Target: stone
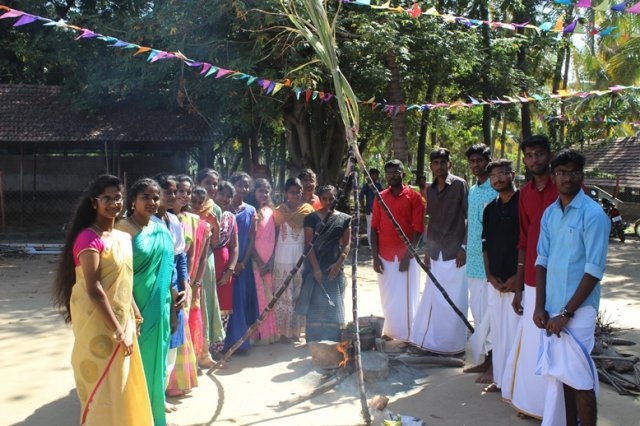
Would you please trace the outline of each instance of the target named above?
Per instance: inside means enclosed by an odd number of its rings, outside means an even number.
[[[325,369],[335,369],[339,367],[339,363],[343,360],[343,356],[337,349],[338,342],[331,341],[325,340],[327,341],[312,342],[308,342],[308,345],[312,359],[313,364],[318,367]]]
[[[363,375],[365,381],[371,383],[383,380],[389,375],[388,363],[388,357],[384,354],[379,352],[369,351],[361,353]]]

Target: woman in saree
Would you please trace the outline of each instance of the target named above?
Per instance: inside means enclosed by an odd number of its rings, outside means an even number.
[[[315,233],[321,226],[323,220],[329,215],[325,227],[316,240],[313,249],[309,252],[303,275],[303,285],[296,307],[296,313],[306,316],[305,338],[307,342],[314,341],[329,340],[339,342],[341,330],[345,320],[344,307],[345,278],[343,270],[343,263],[349,253],[351,236],[350,223],[352,217],[336,210],[328,211],[336,196],[336,189],[329,185],[319,188],[319,196],[322,207],[305,218],[304,225],[305,245],[309,244]]]
[[[279,229],[274,258],[273,277],[273,283],[276,290],[282,285],[302,254],[304,247],[304,236],[303,227],[305,217],[314,211],[312,206],[301,201],[303,188],[301,181],[297,178],[289,178],[285,183],[285,193],[286,201],[277,207],[274,212],[274,220]],[[302,317],[297,316],[294,312],[295,303],[299,295],[302,281],[301,273],[298,271],[282,296],[281,300],[276,306],[276,321],[279,333],[283,341],[298,341],[304,321]]]
[[[160,188],[157,182],[147,177],[135,182],[128,191],[127,206],[127,217],[117,222],[116,227],[128,233],[132,237],[133,257],[133,297],[143,319],[139,332],[140,349],[153,417],[154,426],[166,426],[165,403],[165,386],[166,364],[170,334],[170,311],[172,300],[170,287],[173,270],[173,246],[169,232],[163,225],[151,220],[158,209],[160,200]]]
[[[230,316],[233,312],[233,301],[234,271],[238,258],[238,244],[237,227],[234,214],[228,210],[235,194],[235,190],[234,186],[227,182],[221,181],[215,196],[215,202],[224,209],[220,223],[219,239],[214,251],[216,278],[217,299],[219,303],[220,312],[224,331],[226,332]],[[211,351],[216,358],[220,358],[225,345],[225,340],[212,342],[212,347]]]
[[[262,312],[272,298],[274,293],[272,274],[276,240],[277,236],[275,222],[273,216],[273,204],[270,197],[271,186],[266,179],[259,178],[255,180],[253,193],[249,198],[248,203],[255,206],[257,211],[255,244],[252,256],[254,277],[258,302],[258,311]],[[279,338],[274,313],[270,312],[252,337],[252,344],[266,344],[275,342]]]
[[[258,303],[251,259],[255,242],[255,227],[256,209],[243,201],[249,195],[252,182],[251,178],[247,173],[241,172],[232,175],[229,181],[235,188],[235,193],[229,209],[235,214],[236,218],[238,242],[238,260],[234,269],[233,302],[233,311],[229,319],[225,342],[225,351],[240,340],[250,325],[254,323],[258,317]],[[238,348],[241,352],[246,351],[251,347],[248,339]]]
[[[190,284],[187,269],[187,256],[185,252],[185,242],[183,229],[177,216],[172,213],[177,197],[177,180],[173,175],[162,173],[154,177],[160,186],[161,190],[158,210],[152,219],[166,227],[171,236],[174,256],[174,268],[171,280],[171,291],[173,302],[171,313],[171,333],[167,358],[166,385],[169,385],[169,378],[175,367],[177,359],[178,348],[182,346],[186,339],[186,315],[184,311],[184,303],[186,299],[187,289]],[[166,412],[176,411],[176,407],[172,404],[166,403]]]
[[[92,183],[77,208],[69,229],[54,284],[54,303],[63,312],[66,322],[71,322],[75,339],[71,359],[81,411],[80,421],[81,425],[151,425],[153,421],[135,325],[143,321],[132,297],[132,256],[130,236],[113,228],[116,217],[120,214],[123,205],[122,184],[116,176],[101,175]]]
[[[185,243],[183,252],[186,257],[186,265],[188,275],[186,279],[190,284],[185,286],[186,296],[183,312],[185,317],[183,343],[177,348],[176,360],[174,368],[170,374],[167,386],[167,396],[179,396],[187,393],[198,384],[197,375],[197,365],[196,354],[192,340],[193,335],[191,325],[196,328],[196,333],[200,338],[200,350],[202,345],[201,339],[202,329],[201,311],[198,307],[192,320],[191,314],[194,286],[198,281],[194,280],[197,270],[200,265],[201,243],[195,240],[201,220],[198,216],[186,211],[191,200],[191,195],[193,184],[191,178],[185,175],[176,175],[177,191],[176,198],[171,212],[176,215],[181,224]],[[199,306],[199,289],[196,285],[195,291],[197,295],[197,303]],[[205,235],[201,233],[201,237]]]
[[[202,280],[201,305],[203,328],[203,350],[200,354],[198,362],[202,368],[210,368],[214,363],[211,357],[213,350],[213,345],[225,339],[225,334],[217,295],[215,262],[213,250],[218,243],[222,210],[214,201],[219,181],[219,173],[212,169],[206,168],[199,171],[196,177],[197,187],[193,192],[192,201],[192,212],[198,215],[211,226],[210,246],[207,250],[204,274]]]

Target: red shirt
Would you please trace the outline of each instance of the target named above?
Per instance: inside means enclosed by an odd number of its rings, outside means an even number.
[[[540,230],[541,219],[543,214],[547,207],[553,203],[558,197],[558,191],[550,176],[549,176],[544,188],[540,191],[536,188],[534,178],[525,184],[520,191],[519,206],[520,237],[518,245],[518,249],[526,251],[524,284],[535,287],[536,283],[536,272],[535,263],[537,256],[537,246]]]
[[[381,196],[385,203],[389,208],[392,214],[409,240],[414,233],[422,233],[424,229],[425,206],[421,195],[404,184],[399,196],[395,196],[389,187],[381,192]],[[400,260],[406,254],[406,248],[401,238],[398,234],[389,218],[380,205],[376,198],[373,204],[371,228],[378,230],[378,244],[379,256],[388,261],[394,261],[396,257]]]

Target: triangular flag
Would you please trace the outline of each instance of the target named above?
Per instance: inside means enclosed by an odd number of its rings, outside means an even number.
[[[567,5],[571,5],[572,4],[571,0],[555,0],[553,1],[557,4]]]
[[[98,34],[97,34],[92,31],[88,29],[82,29],[82,34],[81,34],[75,39],[77,40],[81,38],[90,38],[98,36]]]
[[[564,23],[563,16],[560,16],[555,23],[554,27],[553,27],[552,31],[557,32],[562,32],[564,28]]]
[[[271,94],[274,95],[279,91],[280,91],[283,86],[283,84],[281,83],[276,83],[274,88]]]
[[[354,6],[355,5],[366,6],[370,6],[371,2],[371,0],[357,0],[353,1]]]
[[[539,29],[543,31],[547,31],[551,30],[554,25],[554,23],[550,22],[543,22],[539,27]]]
[[[247,86],[248,86],[254,83],[257,79],[257,77],[253,77],[253,76],[249,78],[247,82]]]
[[[147,47],[141,47],[134,53],[134,57],[135,56],[139,54],[147,52],[151,50],[151,48]]]
[[[383,4],[378,6],[374,5],[371,5],[371,8],[374,9],[389,9],[390,3],[390,1],[387,2]]]
[[[200,74],[205,74],[209,71],[212,66],[211,64],[207,63],[203,63],[202,66],[202,71],[201,69]]]
[[[413,3],[413,7],[407,11],[412,18],[416,18],[423,12],[418,4],[419,3]]]
[[[579,0],[575,5],[576,8],[590,8],[592,7],[591,0]]]
[[[577,23],[578,25],[578,20],[577,19],[568,25],[563,29],[563,33],[571,33],[575,30]]]
[[[623,2],[618,4],[617,4],[612,7],[611,6],[611,10],[622,12],[624,11],[628,2],[626,1]]]
[[[440,14],[436,9],[435,7],[432,7],[423,13],[426,15],[433,16],[440,16]]]
[[[151,49],[151,51],[148,56],[147,59],[148,62],[152,61],[154,57],[160,53],[160,51],[153,49]]]
[[[20,19],[16,21],[13,25],[13,27],[16,27],[29,24],[32,23],[38,19],[34,16],[26,14],[24,14],[24,15],[20,17]]]
[[[628,13],[639,14],[640,14],[640,2],[639,2],[635,4],[625,11]]]
[[[608,11],[610,3],[609,0],[603,0],[602,2],[592,9],[596,10],[594,11],[604,12]]]
[[[210,66],[210,67],[206,73],[205,76],[205,78],[210,76],[218,72],[219,68],[214,66]]]
[[[610,26],[606,28],[605,29],[600,31],[599,34],[602,36],[606,36],[611,34],[616,28],[615,26]]]
[[[130,45],[128,44],[130,43],[119,40],[114,43],[114,44],[108,46],[111,47],[124,47]]]
[[[235,71],[220,68],[217,73],[215,78],[218,79],[226,75],[233,73]]]
[[[0,15],[0,19],[13,18],[19,17],[25,14],[24,13],[24,12],[17,10],[10,9],[10,10],[2,15]]]
[[[270,82],[270,83],[265,93],[267,95],[271,94],[273,90],[275,87],[275,82]]]

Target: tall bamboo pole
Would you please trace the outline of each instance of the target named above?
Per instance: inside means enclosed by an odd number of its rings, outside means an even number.
[[[364,420],[367,425],[371,425],[371,417],[367,405],[367,400],[362,368],[362,362],[360,342],[360,331],[358,309],[358,302],[357,277],[358,267],[357,263],[359,243],[360,208],[359,203],[359,187],[357,169],[354,152],[351,150],[349,160],[353,165],[352,175],[354,206],[354,211],[352,225],[352,249],[351,253],[352,259],[352,311],[355,336],[354,349],[354,354],[356,366],[356,373],[358,384],[362,413]]]

